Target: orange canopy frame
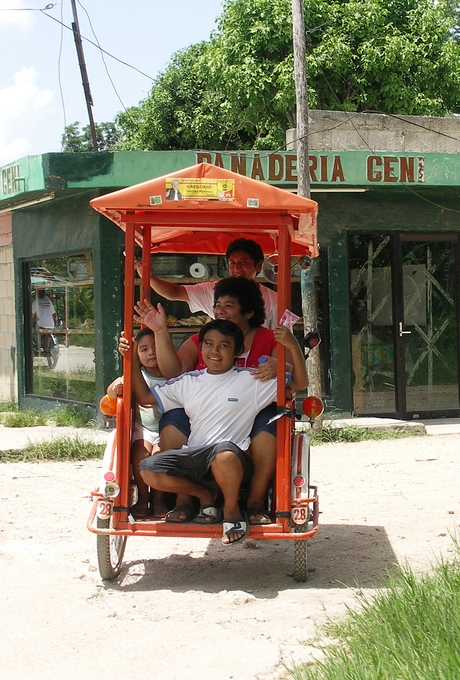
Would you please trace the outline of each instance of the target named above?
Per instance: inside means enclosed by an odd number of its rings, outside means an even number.
[[[126,231],[126,223],[134,224],[137,243],[142,246],[144,227],[151,224],[151,252],[176,253],[224,254],[230,242],[236,238],[244,237],[256,240],[266,255],[277,251],[277,241],[281,225],[287,225],[291,241],[291,255],[307,254],[313,258],[318,256],[317,226],[317,202],[207,163],[201,163],[91,200],[91,206]]]

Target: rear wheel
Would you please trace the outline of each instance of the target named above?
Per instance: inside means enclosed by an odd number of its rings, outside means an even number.
[[[294,578],[296,582],[304,582],[308,580],[307,539],[299,540],[294,540],[295,548],[295,555]],[[303,533],[308,531],[308,522],[304,523],[304,524],[295,526],[295,533]]]
[[[100,574],[103,579],[112,580],[117,577],[120,572],[126,544],[127,537],[116,535],[97,535],[97,553],[99,570]],[[97,518],[97,528],[106,529],[110,528],[110,519],[103,519]]]

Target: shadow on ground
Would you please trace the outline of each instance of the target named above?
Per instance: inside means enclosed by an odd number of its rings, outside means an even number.
[[[198,590],[209,593],[217,593],[223,590],[243,590],[261,598],[276,597],[280,591],[296,588],[316,588],[320,589],[357,587],[370,588],[381,586],[389,570],[398,561],[383,526],[341,525],[321,525],[318,535],[309,542],[308,557],[310,575],[307,583],[298,583],[293,579],[294,561],[294,541],[261,541],[247,540],[244,546],[225,547],[217,540],[210,540],[204,555],[194,555],[192,546],[189,554],[172,554],[164,558],[126,561],[119,578],[112,582],[105,582],[105,588],[128,592],[132,591],[169,590],[176,592]]]

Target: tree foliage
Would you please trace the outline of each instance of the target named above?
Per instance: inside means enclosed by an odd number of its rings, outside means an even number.
[[[159,74],[148,97],[115,118],[121,134],[115,148],[150,150],[171,149],[241,149],[284,148],[285,130],[295,125],[295,90],[292,45],[292,17],[290,0],[226,0],[217,28],[208,41],[193,45],[174,54],[164,72]],[[458,9],[452,0],[304,0],[307,43],[307,70],[310,108],[315,109],[357,111],[376,111],[395,114],[444,116],[460,112],[460,44],[458,40]]]
[[[76,122],[66,127],[61,142],[64,152],[85,152],[94,151],[90,124],[81,128],[80,122]],[[95,124],[96,138],[98,145],[98,151],[104,151],[116,149],[121,132],[115,122],[104,122],[106,123]]]

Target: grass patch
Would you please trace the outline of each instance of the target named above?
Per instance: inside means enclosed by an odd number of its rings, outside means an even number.
[[[13,412],[18,410],[18,406],[14,400],[10,399],[5,401],[0,401],[0,413],[9,412]]]
[[[61,438],[29,444],[25,449],[18,450],[0,451],[0,462],[31,462],[54,461],[58,462],[81,461],[96,459],[102,459],[104,453],[105,445],[87,441],[77,437],[65,437]]]
[[[398,439],[417,436],[426,436],[426,431],[396,428],[378,430],[373,428],[362,428],[351,425],[337,428],[333,427],[323,426],[322,431],[317,431],[313,430],[311,434],[311,441],[312,445],[317,445],[325,443],[344,442],[355,442],[371,440],[383,440]]]
[[[6,427],[16,428],[37,426],[41,425],[45,425],[48,423],[49,415],[44,412],[38,412],[32,409],[27,409],[23,410],[19,410],[7,413],[3,413],[0,417],[1,423]]]
[[[56,426],[87,427],[96,427],[96,422],[94,419],[94,411],[83,407],[66,405],[53,410],[50,417],[52,421]]]
[[[394,572],[372,598],[368,598],[361,593],[357,596],[359,607],[356,611],[349,609],[344,619],[340,623],[329,624],[328,631],[337,644],[326,648],[324,660],[312,666],[299,667],[288,673],[297,680],[433,680],[454,680],[459,677],[460,659],[460,563],[458,557],[453,563],[440,562],[430,574],[415,575],[409,567],[396,567]]]
[[[95,427],[94,413],[92,409],[76,406],[66,406],[60,406],[51,411],[39,411],[32,409],[16,410],[0,413],[0,422],[6,427],[15,427],[19,428],[48,425],[53,425],[59,427]]]

